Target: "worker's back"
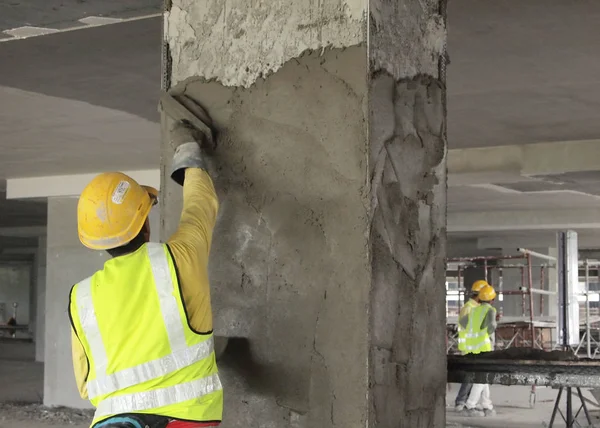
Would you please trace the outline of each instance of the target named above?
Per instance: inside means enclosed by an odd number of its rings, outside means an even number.
[[[132,412],[158,414],[184,420],[219,420],[221,416],[222,392],[218,376],[213,349],[212,334],[200,335],[192,331],[188,324],[173,261],[166,245],[146,244],[133,253],[106,261],[104,269],[74,287],[71,297],[71,312],[74,328],[90,360],[90,368],[87,385],[90,400],[97,408],[94,423],[113,415]],[[129,395],[128,400],[122,401],[123,395]]]

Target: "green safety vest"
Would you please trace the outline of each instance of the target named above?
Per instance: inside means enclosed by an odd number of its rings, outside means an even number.
[[[223,391],[217,371],[212,334],[197,334],[190,328],[179,287],[175,266],[167,246],[163,244],[148,243],[133,253],[108,261],[102,270],[72,288],[70,309],[73,325],[82,344],[89,362],[87,385],[89,400],[97,408],[92,425],[117,414],[130,413],[155,414],[188,421],[211,422],[221,421],[223,405]]]
[[[489,352],[493,350],[491,340],[486,327],[482,328],[482,324],[490,310],[494,310],[491,305],[484,303],[473,309],[470,314],[465,336],[465,352],[476,354],[484,352]]]
[[[467,329],[461,327],[460,322],[458,324],[458,350],[464,353],[468,353],[466,346],[466,339]],[[461,317],[462,316],[469,315],[471,311],[475,308],[479,306],[479,303],[472,299],[469,299],[461,309],[459,315],[459,322]]]

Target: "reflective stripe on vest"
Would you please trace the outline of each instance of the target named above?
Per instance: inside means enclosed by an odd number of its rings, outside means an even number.
[[[487,305],[485,306],[479,306],[473,309],[472,310],[469,315],[469,320],[465,335],[464,334],[465,339],[464,350],[470,353],[477,353],[491,351],[491,341],[486,328],[480,328],[491,306]]]
[[[469,299],[461,309],[459,313],[458,332],[458,351],[467,351],[467,347],[466,343],[468,324],[466,328],[462,327],[460,323],[460,319],[466,315],[468,316],[473,309],[480,305],[472,299]]]
[[[161,244],[147,244],[147,249],[156,287],[161,312],[172,352],[170,355],[110,374],[106,373],[108,361],[92,300],[92,278],[87,279],[79,284],[76,299],[81,325],[89,345],[96,368],[96,378],[87,381],[88,394],[90,399],[112,393],[169,374],[210,356],[213,351],[214,343],[212,338],[192,346],[187,345],[177,301],[173,294],[175,287],[170,272],[167,256]],[[222,389],[217,374],[204,379],[159,390],[109,398],[101,402],[98,410],[105,409],[101,414],[106,415],[131,411],[138,410],[161,407],[180,402],[186,397],[195,398]],[[113,412],[109,409],[121,409],[125,410]]]
[[[210,393],[222,389],[222,386],[218,375],[216,374],[207,377],[182,384],[156,390],[108,398],[100,403],[96,411],[96,417],[141,411],[152,408],[157,408],[186,401],[209,394]]]

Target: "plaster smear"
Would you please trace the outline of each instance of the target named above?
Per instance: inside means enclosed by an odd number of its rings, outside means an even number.
[[[343,48],[357,45],[366,40],[365,21],[367,0],[276,0],[272,1],[242,0],[173,0],[171,9],[165,13],[165,38],[170,47],[173,60],[171,73],[172,85],[194,76],[217,81],[226,86],[250,87],[256,80],[278,70],[290,59],[299,57],[304,51],[324,49],[328,47]]]
[[[225,87],[221,84],[192,78],[172,89],[183,90],[209,111],[219,134],[216,163],[220,167],[214,178],[220,201],[219,216],[212,244],[209,269],[215,334],[250,338],[252,354],[260,365],[241,376],[225,364],[219,366],[225,391],[225,413],[223,425],[229,428],[339,427],[364,428],[367,420],[368,298],[370,290],[370,269],[367,255],[368,201],[365,186],[367,182],[366,47],[360,46],[346,49],[311,52],[286,63],[278,72],[258,81],[249,89]],[[182,191],[169,179],[165,168],[162,183],[161,213],[164,239],[173,232],[179,222]],[[163,159],[171,159],[172,149],[163,142]]]

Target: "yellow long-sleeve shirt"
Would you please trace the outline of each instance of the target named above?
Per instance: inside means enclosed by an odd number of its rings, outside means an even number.
[[[213,326],[208,275],[208,260],[214,227],[218,210],[218,200],[211,177],[204,171],[196,168],[188,168],[185,172],[185,179],[183,187],[183,208],[179,226],[177,230],[167,243],[173,257],[177,270],[183,299],[191,328],[197,332],[204,333],[212,331]],[[76,381],[80,394],[84,400],[88,398],[86,383],[89,370],[88,362],[84,348],[72,329],[72,356]]]

